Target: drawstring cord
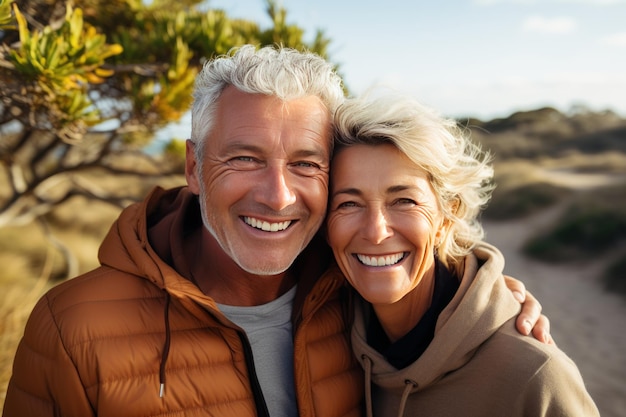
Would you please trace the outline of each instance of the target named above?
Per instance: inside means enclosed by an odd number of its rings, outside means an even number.
[[[163,348],[160,366],[159,375],[160,388],[159,389],[159,397],[162,398],[164,397],[165,382],[165,368],[167,361],[169,353],[170,347],[170,328],[169,317],[170,295],[167,291],[166,296],[164,313],[165,329],[165,340]]]
[[[362,355],[363,365],[364,363],[365,379],[365,391],[366,409],[366,413],[367,417],[373,417],[372,406],[371,380],[372,366],[372,360],[366,355]]]
[[[372,372],[372,359],[367,356],[364,353],[361,357],[363,363],[365,374],[365,390],[366,412],[367,417],[373,417],[372,404],[371,380]],[[398,411],[398,417],[403,417],[408,398],[412,390],[419,385],[415,382],[407,379],[405,382],[405,387],[403,391]]]
[[[410,393],[413,388],[417,387],[417,383],[413,381],[407,379],[406,381],[405,379],[405,388],[404,388],[398,412],[398,417],[402,417],[404,414],[405,409],[408,398]]]

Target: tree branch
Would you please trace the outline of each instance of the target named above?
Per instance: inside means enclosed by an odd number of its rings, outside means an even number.
[[[41,215],[37,220],[40,225],[47,240],[53,247],[60,251],[66,263],[67,267],[65,278],[70,278],[79,275],[79,263],[77,258],[70,248],[60,240],[54,236],[49,227],[48,223]],[[49,275],[51,271],[51,265],[48,265],[47,272]],[[48,263],[48,257],[45,262]],[[46,272],[44,267],[44,272]]]

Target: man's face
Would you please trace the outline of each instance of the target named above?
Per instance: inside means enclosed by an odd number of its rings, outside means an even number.
[[[190,190],[199,195],[204,224],[226,253],[246,272],[262,275],[274,275],[285,271],[315,235],[324,219],[327,202],[330,147],[330,116],[320,100],[313,96],[286,101],[270,96],[243,93],[232,86],[225,89],[219,99],[214,125],[205,141],[203,161],[196,161],[192,146],[188,141],[186,175]]]

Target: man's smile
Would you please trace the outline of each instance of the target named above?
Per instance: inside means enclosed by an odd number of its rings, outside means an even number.
[[[255,228],[261,230],[269,232],[275,232],[282,231],[288,228],[293,221],[274,222],[270,223],[270,222],[254,218],[255,217],[243,216],[243,221],[250,226]]]

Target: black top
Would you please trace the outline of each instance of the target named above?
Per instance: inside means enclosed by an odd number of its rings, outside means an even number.
[[[426,349],[434,337],[434,333],[438,317],[452,299],[459,287],[459,280],[436,258],[434,291],[431,305],[417,325],[403,337],[394,343],[391,343],[371,307],[369,324],[367,334],[367,340],[368,344],[382,354],[389,363],[398,369],[404,368],[417,360]]]

